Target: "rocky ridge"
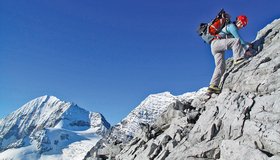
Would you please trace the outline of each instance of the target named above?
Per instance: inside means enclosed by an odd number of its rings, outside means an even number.
[[[164,112],[167,108],[169,104],[173,103],[176,100],[175,97],[168,92],[164,92],[164,93],[157,94],[153,94],[149,96],[138,106],[128,114],[128,116],[124,118],[121,122],[114,126],[113,131],[113,135],[118,137],[118,140],[127,141],[125,140],[130,140],[129,138],[134,136],[134,135],[140,128],[141,127],[137,124],[144,123],[152,123],[156,120],[158,116]],[[120,136],[125,136],[126,137],[122,137]]]
[[[223,78],[223,89],[221,95],[214,95],[210,98],[204,95],[205,89],[202,89],[192,96],[174,96],[174,101],[168,104],[165,111],[163,111],[153,123],[139,123],[141,130],[135,133],[132,139],[126,142],[120,141],[108,141],[108,137],[100,141],[96,147],[89,153],[85,159],[101,159],[136,160],[150,159],[157,160],[189,160],[196,159],[245,160],[276,160],[280,159],[280,70],[280,19],[274,21],[259,32],[254,43],[254,48],[260,52],[242,64],[234,67],[231,59],[227,60],[227,70]]]

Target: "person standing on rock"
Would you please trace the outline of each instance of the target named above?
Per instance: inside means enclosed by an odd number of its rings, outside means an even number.
[[[225,51],[231,49],[233,52],[234,65],[237,65],[244,61],[244,58],[245,54],[251,55],[249,51],[247,51],[251,46],[251,44],[244,41],[241,37],[238,32],[238,30],[244,27],[248,24],[248,19],[245,15],[241,15],[237,17],[235,22],[231,23],[225,25],[222,29],[217,35],[217,36],[210,41],[212,55],[214,56],[215,64],[216,66],[211,80],[210,85],[207,90],[207,93],[211,94],[214,93],[218,94],[221,92],[221,88],[219,88],[219,83],[220,85],[221,78],[225,72],[226,68],[225,58],[224,57]]]

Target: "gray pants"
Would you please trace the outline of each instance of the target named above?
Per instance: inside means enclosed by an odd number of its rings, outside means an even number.
[[[213,40],[213,42],[211,44],[211,50],[212,54],[214,57],[216,66],[213,74],[212,77],[210,84],[213,85],[219,86],[220,81],[225,71],[226,67],[224,55],[226,50],[232,49],[233,53],[233,59],[236,60],[237,60],[244,57],[245,50],[241,44],[239,39],[235,38],[229,38],[227,39],[223,39]]]

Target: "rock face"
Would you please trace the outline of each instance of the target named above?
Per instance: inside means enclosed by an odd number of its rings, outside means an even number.
[[[121,122],[115,126],[114,127],[113,131],[113,135],[118,137],[118,140],[126,140],[130,140],[129,137],[133,137],[134,135],[140,128],[139,124],[142,123],[152,123],[156,120],[158,116],[164,112],[167,109],[168,105],[176,101],[175,96],[171,95],[168,91],[163,93],[150,95],[138,106],[132,111],[130,112],[128,116],[124,118]],[[125,136],[126,137],[121,137],[121,136]]]
[[[3,119],[0,123],[0,153],[6,150],[29,146],[32,145],[36,145],[38,152],[42,153],[54,150],[59,146],[61,149],[69,144],[80,140],[87,139],[85,135],[90,133],[103,136],[110,126],[110,125],[100,113],[90,112],[83,109],[72,103],[62,101],[52,96],[42,96],[29,102]]]
[[[268,25],[258,33],[258,34],[253,46],[260,52],[239,66],[232,66],[231,58],[227,62],[227,70],[224,76],[223,83],[223,89],[221,95],[213,95],[209,98],[204,94],[205,88],[199,91],[190,95],[174,96],[174,101],[171,101],[162,113],[158,115],[155,121],[148,123],[139,123],[140,128],[139,132],[135,131],[132,139],[126,142],[121,141],[109,141],[105,138],[89,153],[86,159],[98,159],[139,160],[150,159],[157,160],[195,160],[200,159],[241,160],[276,160],[280,159],[280,32],[280,18]],[[109,154],[105,155],[108,151],[114,154]],[[105,148],[103,144],[107,144]]]
[[[124,118],[121,122],[111,128],[109,134],[99,141],[95,147],[88,154],[87,159],[97,154],[101,157],[105,157],[115,156],[115,154],[119,153],[122,146],[130,141],[141,128],[140,124],[154,123],[159,116],[166,110],[168,106],[176,101],[176,97],[172,95],[168,92],[163,92],[165,93],[154,94],[147,97],[144,101],[128,114],[128,116]]]
[[[131,142],[131,138],[139,136],[148,139],[161,133],[161,129],[153,133],[150,133],[152,127],[156,127],[154,124],[158,122],[159,117],[162,117],[160,122],[164,125],[168,126],[168,122],[170,118],[180,116],[185,116],[180,112],[186,109],[190,110],[194,110],[190,105],[190,101],[185,101],[185,98],[189,100],[200,95],[204,94],[205,88],[197,92],[187,93],[181,96],[176,97],[167,92],[151,95],[149,96],[138,106],[125,118],[117,125],[112,127],[108,135],[101,139],[97,144],[88,154],[84,159],[101,159],[114,158],[121,150],[126,145]],[[192,123],[198,119],[199,115],[198,111],[193,111],[188,120]],[[174,107],[181,111],[175,111],[170,108]],[[182,104],[180,106],[174,105],[178,103]],[[164,116],[165,111],[168,115]],[[142,135],[147,132],[147,135]]]

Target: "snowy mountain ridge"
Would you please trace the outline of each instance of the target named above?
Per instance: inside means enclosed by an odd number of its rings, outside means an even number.
[[[169,92],[164,92],[156,94],[151,94],[134,109],[118,124],[116,125],[127,135],[132,135],[137,132],[140,128],[140,123],[146,123],[153,124],[164,111],[166,111],[169,106],[177,101],[181,100],[186,99],[190,100],[204,93],[206,89],[207,88],[203,88],[196,92],[189,92],[182,95],[176,96],[173,95]]]
[[[24,148],[29,148],[33,146],[33,158],[36,157],[41,156],[41,154],[62,154],[64,149],[77,142],[81,145],[82,141],[89,142],[87,141],[92,141],[91,147],[95,145],[96,140],[102,137],[110,127],[110,125],[103,116],[102,114],[88,111],[80,107],[73,103],[62,101],[53,96],[42,96],[30,101],[3,119],[0,124],[0,152],[0,156],[10,152],[9,149],[16,150],[21,150]],[[84,151],[85,154],[87,151],[88,147]]]
[[[150,123],[154,122],[159,115],[160,114],[169,106],[167,105],[175,101],[176,101],[176,97],[172,95],[168,92],[162,92],[164,93],[154,94],[150,95],[128,114],[128,116],[123,119],[120,124],[118,124],[123,131],[124,131],[126,135],[129,135],[136,132],[139,128],[139,123]]]

